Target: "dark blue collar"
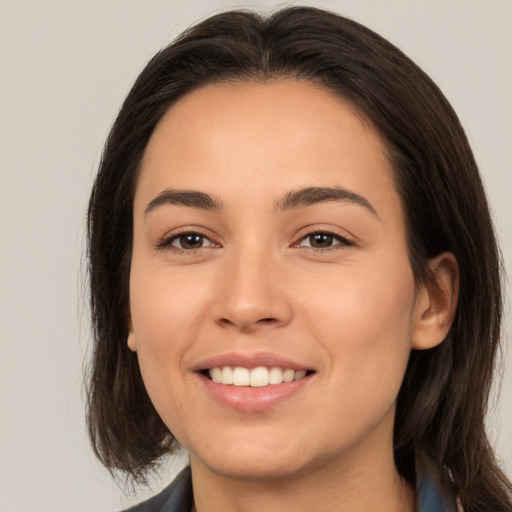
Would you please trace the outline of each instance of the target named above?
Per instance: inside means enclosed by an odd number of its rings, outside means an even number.
[[[190,512],[193,501],[192,485],[190,467],[188,466],[180,472],[170,485],[157,495],[142,503],[125,511],[126,512]]]
[[[443,496],[431,478],[424,476],[419,478],[417,489],[417,512],[456,512],[455,506],[447,501]]]

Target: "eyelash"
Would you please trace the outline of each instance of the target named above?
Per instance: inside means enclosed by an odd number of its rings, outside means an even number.
[[[197,229],[186,229],[186,228],[163,238],[155,247],[159,250],[170,250],[178,254],[193,255],[210,247],[220,246],[209,237],[209,236]],[[301,247],[301,243],[310,238],[316,235],[324,235],[332,238],[338,242],[330,246],[321,248],[308,246],[304,246],[317,253],[324,253],[339,250],[348,247],[356,245],[354,241],[350,240],[345,237],[333,232],[326,230],[316,230],[301,235],[298,241],[292,244],[292,247],[297,248]],[[201,238],[210,241],[212,245],[188,249],[171,245],[177,240],[188,235],[196,235]]]
[[[194,255],[198,252],[203,250],[210,246],[188,249],[173,246],[173,241],[174,242],[182,237],[185,237],[191,235],[197,235],[197,236],[210,241],[213,245],[217,245],[209,236],[202,232],[198,229],[189,229],[185,228],[165,237],[156,245],[156,249],[163,250],[170,250],[178,254]]]
[[[338,234],[328,230],[316,230],[303,234],[298,241],[291,246],[294,247],[299,247],[302,242],[316,235],[324,235],[332,238],[333,240],[339,242],[327,247],[322,248],[314,247],[309,246],[309,248],[315,252],[319,253],[323,253],[340,250],[344,248],[349,247],[356,245],[354,241],[350,240],[347,238]]]

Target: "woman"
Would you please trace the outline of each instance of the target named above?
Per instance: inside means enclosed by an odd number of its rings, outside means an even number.
[[[105,466],[140,480],[180,443],[190,453],[190,466],[161,494],[134,510],[337,510],[419,510],[511,511],[511,485],[497,464],[485,433],[485,410],[499,342],[501,303],[499,254],[477,166],[456,115],[433,82],[394,46],[355,22],[313,8],[289,8],[266,18],[247,12],[228,12],[205,20],[155,56],[141,74],[127,98],[111,131],[91,198],[88,217],[91,300],[96,345],[89,385],[88,419],[93,446]]]

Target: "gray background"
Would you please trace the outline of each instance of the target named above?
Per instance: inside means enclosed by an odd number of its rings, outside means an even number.
[[[226,1],[44,0],[0,0],[0,295],[1,333],[0,374],[0,511],[112,511],[131,502],[93,458],[85,435],[81,373],[89,343],[81,261],[84,247],[84,216],[88,194],[106,135],[123,98],[142,67],[155,52],[193,22],[226,8],[245,7],[264,9],[286,4],[267,1],[234,3]],[[479,161],[497,222],[507,268],[512,269],[512,177],[512,0],[366,0],[308,1],[309,5],[330,8],[364,23],[397,44],[433,77],[457,110]],[[509,475],[512,471],[512,356],[508,352],[501,394],[489,421],[491,434]],[[505,333],[510,340],[511,319],[508,313]]]

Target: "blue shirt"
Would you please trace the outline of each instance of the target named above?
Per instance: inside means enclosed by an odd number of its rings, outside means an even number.
[[[190,467],[187,467],[179,474],[169,486],[156,496],[140,504],[125,511],[126,512],[190,512],[193,501],[192,485]],[[456,512],[456,506],[447,502],[430,479],[423,477],[419,479],[418,485],[417,508],[416,512]]]

